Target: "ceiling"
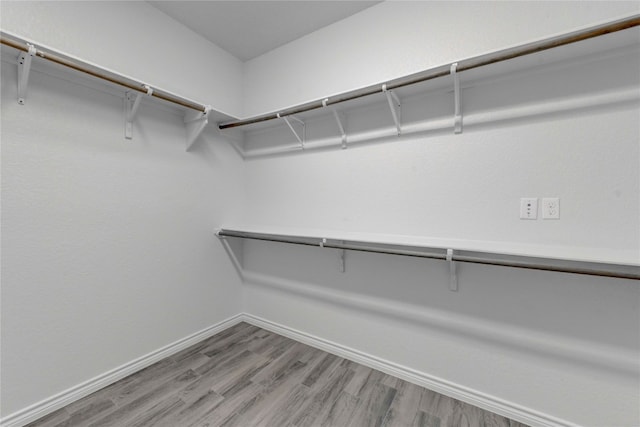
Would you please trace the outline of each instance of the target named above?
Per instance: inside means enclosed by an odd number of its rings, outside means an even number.
[[[153,6],[243,61],[247,61],[271,50],[370,7],[381,1],[305,1],[147,1]]]

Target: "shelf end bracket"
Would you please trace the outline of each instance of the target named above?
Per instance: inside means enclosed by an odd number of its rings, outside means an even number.
[[[18,57],[18,98],[17,100],[20,105],[24,105],[26,101],[26,92],[30,73],[31,63],[33,58],[36,54],[37,50],[33,44],[27,44],[28,48],[28,52],[21,52]]]

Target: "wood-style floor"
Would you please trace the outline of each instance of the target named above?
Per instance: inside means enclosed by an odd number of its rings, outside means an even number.
[[[422,426],[435,427],[482,426],[523,427],[521,424],[361,365],[245,323],[240,323],[204,341],[159,362],[32,423],[28,427],[97,426],[185,426],[341,426]]]

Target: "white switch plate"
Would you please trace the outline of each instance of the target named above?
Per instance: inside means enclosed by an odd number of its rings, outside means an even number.
[[[542,219],[560,219],[560,211],[559,198],[542,198]]]
[[[538,203],[538,198],[520,198],[520,219],[530,219],[534,220],[537,219]]]

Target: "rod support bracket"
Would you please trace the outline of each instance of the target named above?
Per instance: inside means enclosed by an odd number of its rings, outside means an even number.
[[[285,122],[300,144],[301,149],[304,150],[305,148],[306,131],[306,127],[305,122],[291,115],[289,116],[281,116],[280,113],[277,113],[277,118],[281,118]],[[293,125],[292,121],[296,123],[301,126],[301,130],[302,131],[298,132]]]
[[[213,108],[209,105],[206,105],[203,112],[199,111],[188,111],[185,115],[184,121],[187,133],[186,151],[190,150],[194,143],[201,134],[208,123],[209,115]]]
[[[141,86],[146,90],[146,93],[139,92],[135,92],[135,97],[133,91],[127,91],[125,95],[125,139],[132,139],[133,129],[133,122],[137,114],[141,101],[144,96],[152,96],[153,92],[153,88],[145,84]]]
[[[339,265],[339,270],[341,273],[345,273],[346,271],[346,251],[345,249],[341,249],[339,253],[339,259],[338,257]]]
[[[20,105],[24,105],[26,102],[26,94],[27,88],[30,72],[31,64],[33,57],[37,54],[37,50],[34,45],[27,43],[28,48],[28,52],[21,52],[18,56],[18,95],[17,100]]]
[[[401,104],[400,100],[396,94],[392,90],[388,90],[386,84],[382,84],[382,92],[385,93],[390,109],[395,126],[397,131],[397,135],[400,136],[401,134]]]
[[[457,70],[458,62],[451,64],[450,73],[453,77],[454,83],[454,133],[457,134],[462,133],[462,125],[461,104],[460,100],[461,96],[460,90],[459,75]]]
[[[454,254],[454,249],[447,249],[446,260],[449,264],[449,287],[450,291],[458,291],[457,268],[456,263],[453,258]]]
[[[341,138],[341,148],[344,149],[348,148],[347,141],[347,137],[345,129],[346,125],[346,118],[343,113],[338,113],[336,109],[334,109],[333,114],[339,130]]]

